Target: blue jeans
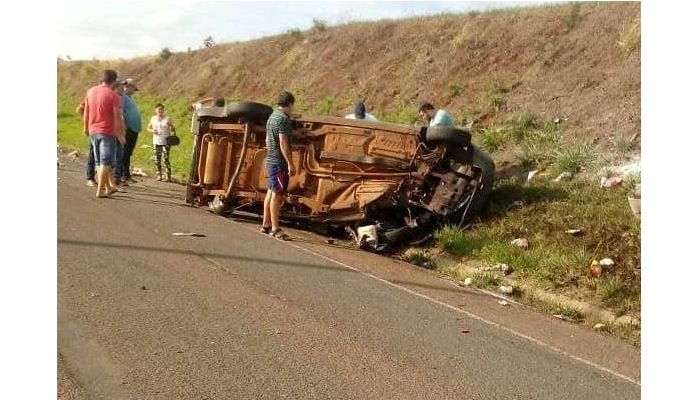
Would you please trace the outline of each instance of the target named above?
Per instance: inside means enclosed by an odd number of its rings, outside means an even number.
[[[118,142],[116,137],[112,135],[107,135],[99,133],[89,135],[92,144],[95,162],[97,166],[103,166],[114,167],[116,164],[117,146]]]

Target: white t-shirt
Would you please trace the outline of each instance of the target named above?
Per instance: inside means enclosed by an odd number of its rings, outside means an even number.
[[[157,115],[151,116],[150,126],[156,130],[156,132],[153,136],[153,145],[167,145],[166,139],[170,134],[171,129],[170,126],[170,120],[168,116],[164,116],[161,120]]]
[[[365,113],[365,117],[364,120],[378,122],[378,120],[372,115],[368,113]],[[345,116],[346,119],[356,119],[355,114],[353,113]]]

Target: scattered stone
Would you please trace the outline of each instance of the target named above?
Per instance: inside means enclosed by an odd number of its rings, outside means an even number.
[[[604,267],[602,268],[607,268],[611,267],[615,264],[613,260],[609,258],[604,258],[599,261],[600,266]]]
[[[559,124],[561,122],[560,118],[556,118],[552,121],[556,124]]]
[[[74,159],[79,157],[79,153],[80,154],[78,150],[74,150],[69,153],[66,155]]]
[[[580,236],[583,234],[583,230],[581,229],[569,229],[565,231],[568,234],[575,236]]]
[[[568,322],[575,322],[575,320],[565,315],[561,314],[555,314],[554,317]]]
[[[471,286],[473,282],[473,279],[469,277],[467,278],[465,278],[463,283],[464,283],[465,286]]]
[[[147,173],[146,175],[140,168],[133,168],[132,171],[132,175],[140,176],[145,177],[147,177]],[[148,147],[150,147],[149,145]]]
[[[524,250],[528,249],[529,245],[529,241],[525,238],[517,238],[519,239],[515,239],[510,243],[513,245]]]
[[[563,180],[570,180],[573,178],[573,174],[570,172],[563,172],[554,179],[553,182],[559,182]]]
[[[145,144],[140,147],[142,148],[146,148],[150,149],[151,147],[151,145],[150,145]]]
[[[470,331],[468,330],[462,330],[461,333],[466,334],[470,333]]]
[[[326,240],[326,244],[331,244],[331,245],[335,243],[334,239],[330,239],[330,238]]]
[[[623,177],[615,176],[617,177],[613,177],[607,178],[603,177],[602,176],[600,186],[601,184],[601,188],[610,188],[618,185],[623,181]]]
[[[616,324],[624,325],[628,325],[639,326],[640,322],[636,318],[629,316],[620,316],[622,317],[618,317],[615,321]]]
[[[509,306],[510,304],[509,302],[504,300],[502,300],[498,301],[499,304],[503,306]]]
[[[140,288],[143,290],[149,290],[147,287],[143,286]]]
[[[608,327],[604,324],[602,323],[598,323],[593,326],[593,327],[594,330],[599,331],[604,330]]]
[[[509,285],[502,285],[499,287],[499,291],[504,294],[509,295],[513,294],[514,290],[513,286]]]
[[[502,272],[504,276],[511,274],[513,272],[513,268],[510,265],[501,263],[496,265],[501,272]]]
[[[599,262],[597,260],[593,260],[589,268],[590,275],[596,278],[600,278],[602,275],[603,269]]]
[[[91,292],[90,295],[91,299],[92,298],[99,296],[99,295],[93,292]]]

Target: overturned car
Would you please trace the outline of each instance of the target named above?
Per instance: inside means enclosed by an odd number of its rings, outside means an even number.
[[[414,242],[426,237],[438,226],[449,223],[462,225],[479,215],[487,204],[494,180],[494,164],[490,156],[473,145],[468,131],[452,127],[423,127],[330,117],[296,115],[292,117],[293,133],[291,137],[292,161],[297,172],[291,178],[282,211],[282,219],[319,223],[345,229],[360,247],[380,251],[402,243]],[[237,102],[221,107],[198,107],[192,115],[192,131],[195,135],[185,200],[194,205],[210,207],[214,211],[240,210],[261,214],[267,187],[265,160],[266,121],[273,110],[267,105],[251,102]]]

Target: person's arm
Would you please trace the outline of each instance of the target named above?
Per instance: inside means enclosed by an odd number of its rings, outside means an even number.
[[[169,117],[168,120],[168,125],[170,129],[170,134],[174,135],[175,133],[176,135],[175,127],[172,123],[172,121]]]
[[[113,104],[114,119],[115,133],[120,143],[123,144],[125,143],[126,134],[125,129],[125,124],[121,99],[115,92],[113,99],[114,99]]]
[[[294,166],[291,161],[292,161],[291,152],[291,147],[289,142],[289,138],[290,134],[287,134],[280,132],[279,136],[280,148],[281,152],[287,163],[288,169],[290,176],[295,175],[295,171]]]
[[[77,106],[76,111],[77,114],[83,115],[84,113],[86,101],[85,99]]]
[[[87,101],[85,99],[84,103],[83,116],[83,133],[87,136],[89,136],[88,125],[89,127],[89,106]]]
[[[151,118],[147,126],[146,131],[151,132],[153,134],[155,134],[155,128],[153,126],[152,121],[153,123],[153,118]]]

